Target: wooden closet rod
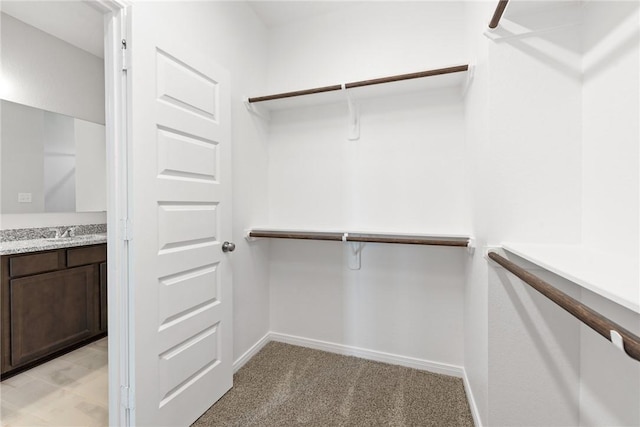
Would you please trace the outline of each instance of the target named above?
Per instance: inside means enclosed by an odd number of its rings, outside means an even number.
[[[278,231],[257,231],[251,230],[248,234],[249,237],[258,238],[271,238],[294,239],[315,240],[338,241],[342,241],[343,233],[333,232],[300,232]]]
[[[248,232],[248,237],[257,238],[271,238],[294,239],[316,240],[333,241],[360,242],[383,243],[408,244],[443,246],[466,247],[469,245],[469,238],[455,238],[423,236],[412,236],[402,235],[336,232],[309,232],[257,230],[252,230]]]
[[[427,77],[447,74],[467,71],[469,66],[467,65],[456,66],[418,72],[392,76],[375,79],[352,82],[344,85],[345,89],[395,82],[400,81]],[[281,93],[272,95],[248,98],[248,103],[253,103],[287,98],[340,90],[342,89],[342,84],[334,85],[304,90]]]
[[[353,234],[349,233],[346,238],[346,241],[353,242],[364,242],[385,243],[410,244],[444,246],[467,247],[469,242],[468,239],[460,240],[444,239],[437,239],[432,237],[428,237],[392,235]]]
[[[392,76],[375,79],[354,82],[345,84],[345,88],[347,89],[372,85],[381,84],[413,79],[454,73],[468,71],[468,65],[457,66],[425,71]]]
[[[498,4],[491,20],[489,24],[489,28],[494,29],[498,26],[501,19],[503,15],[509,1],[510,0],[500,0]]]
[[[612,332],[619,334],[622,338],[622,346],[627,355],[640,362],[640,337],[639,337],[585,305],[554,287],[548,283],[505,258],[495,252],[489,252],[488,257],[506,269],[555,303],[581,321],[608,340],[614,342],[612,338]]]
[[[319,93],[341,90],[343,86],[339,85],[332,85],[323,87],[304,90],[295,91],[271,95],[258,97],[248,98],[248,102],[251,103],[267,101],[278,99],[308,95]]]

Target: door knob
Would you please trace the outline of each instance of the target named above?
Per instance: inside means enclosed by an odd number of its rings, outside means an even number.
[[[225,252],[232,252],[235,250],[236,246],[235,244],[231,242],[225,241],[222,245],[222,251]]]

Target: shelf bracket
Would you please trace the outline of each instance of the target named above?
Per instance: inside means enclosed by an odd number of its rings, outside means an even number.
[[[346,239],[348,233],[345,233],[343,237],[343,241],[347,243],[348,257],[348,266],[350,270],[361,270],[361,254],[363,246],[363,242],[347,242]]]
[[[255,104],[248,101],[248,97],[244,97],[243,102],[247,110],[252,114],[267,121],[270,121],[270,113],[266,112],[256,105]]]
[[[342,85],[342,90],[345,92],[348,106],[348,140],[351,141],[359,140],[360,136],[360,122],[359,107],[353,100],[347,91],[344,82]]]

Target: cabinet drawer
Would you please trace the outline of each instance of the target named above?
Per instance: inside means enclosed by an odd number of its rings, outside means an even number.
[[[73,248],[67,250],[67,267],[72,267],[105,262],[107,258],[107,247],[104,245],[98,245],[86,247]]]
[[[9,261],[9,269],[11,277],[37,274],[57,270],[62,267],[59,257],[59,251],[54,252],[48,252],[19,256],[11,257]]]

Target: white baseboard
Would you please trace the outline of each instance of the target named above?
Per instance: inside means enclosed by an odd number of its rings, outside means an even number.
[[[465,370],[463,368],[463,382],[467,398],[470,408],[474,423],[476,427],[482,427],[482,423],[478,409],[471,387]]]
[[[446,364],[427,360],[404,356],[339,344],[285,334],[272,332],[269,334],[270,340],[280,342],[316,349],[338,354],[353,356],[365,359],[407,367],[420,370],[462,378],[464,377],[464,369],[460,366]]]
[[[260,339],[233,363],[233,372],[236,373],[243,366],[264,347],[267,343],[271,341],[270,336],[272,333],[268,332]]]

